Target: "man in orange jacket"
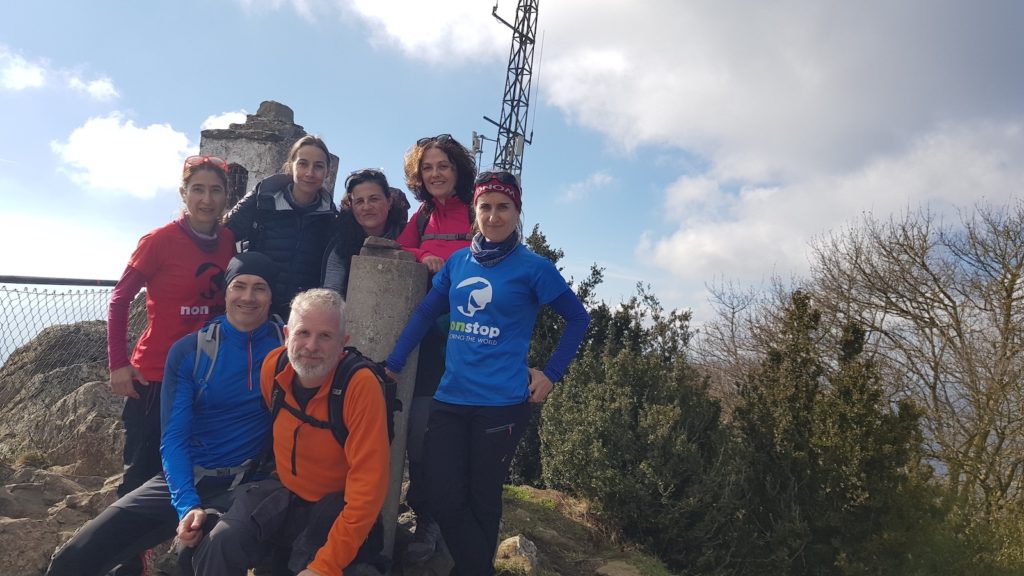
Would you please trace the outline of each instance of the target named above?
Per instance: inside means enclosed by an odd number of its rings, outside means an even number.
[[[329,428],[310,425],[310,419],[327,423],[331,381],[346,353],[344,301],[336,292],[316,288],[295,296],[286,333],[287,361],[279,372],[278,361],[285,348],[272,351],[261,366],[261,389],[266,406],[271,407],[275,382],[283,392],[284,409],[278,410],[273,426],[273,446],[278,478],[250,484],[199,545],[192,562],[197,574],[244,575],[247,569],[259,562],[268,548],[289,549],[288,568],[301,576],[337,576],[360,555],[379,551],[380,543],[367,540],[381,510],[388,488],[389,444],[385,403],[379,382],[368,368],[360,368],[352,374],[345,393],[342,416],[349,435],[342,446]]]

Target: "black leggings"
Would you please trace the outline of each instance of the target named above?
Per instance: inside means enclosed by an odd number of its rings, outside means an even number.
[[[117,495],[121,497],[136,489],[162,471],[160,452],[160,401],[161,381],[153,381],[146,387],[134,381],[134,387],[140,398],[127,398],[122,413],[122,420],[125,430],[125,441],[123,453],[124,473],[121,485],[117,488]]]
[[[428,501],[455,564],[452,574],[463,576],[487,576],[493,574],[493,563],[502,511],[502,488],[514,454],[530,416],[530,406],[526,403],[509,406],[465,406],[449,404],[435,400],[430,415],[425,444],[425,463],[429,497]]]

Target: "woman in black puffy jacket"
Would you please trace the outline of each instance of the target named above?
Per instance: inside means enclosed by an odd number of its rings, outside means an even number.
[[[330,154],[325,143],[317,136],[308,135],[299,139],[292,147],[282,173],[264,179],[232,209],[225,219],[226,226],[232,230],[243,251],[252,250],[262,252],[278,265],[278,275],[272,290],[271,312],[287,320],[290,301],[298,293],[321,285],[321,270],[324,254],[334,229],[337,212],[329,193],[323,186],[330,169]]]

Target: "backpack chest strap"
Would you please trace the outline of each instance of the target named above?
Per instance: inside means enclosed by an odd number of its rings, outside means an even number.
[[[421,240],[447,240],[451,241],[458,240],[472,240],[472,235],[468,233],[464,234],[451,233],[445,234],[439,234],[429,233],[422,236]]]

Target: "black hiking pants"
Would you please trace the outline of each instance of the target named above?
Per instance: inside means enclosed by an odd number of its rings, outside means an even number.
[[[425,463],[430,505],[455,565],[451,574],[461,576],[488,576],[494,573],[493,563],[502,511],[502,488],[518,443],[523,435],[531,412],[528,403],[509,406],[465,406],[449,404],[435,400],[430,415],[425,444]]]
[[[273,574],[295,574],[306,568],[326,541],[331,528],[345,506],[344,494],[340,492],[330,493],[317,502],[305,501],[290,491],[276,478],[269,478],[240,489],[231,508],[222,516],[207,536],[202,539],[192,558],[192,564],[196,575],[244,576],[248,569],[258,564],[271,563]],[[370,563],[386,571],[386,560],[380,555],[383,547],[382,524],[377,521],[352,563]]]
[[[175,536],[178,523],[177,513],[172,504],[169,490],[163,474],[159,474],[108,507],[98,516],[83,526],[54,554],[46,576],[101,576],[121,564],[138,559],[141,553]],[[231,479],[205,478],[196,487],[204,507],[227,510],[234,492],[229,490]]]
[[[131,492],[163,471],[160,454],[161,429],[160,424],[160,401],[161,381],[153,381],[146,387],[134,381],[134,387],[140,398],[126,398],[122,414],[122,420],[125,430],[125,441],[123,453],[124,473],[121,485],[117,488],[117,496],[122,497]]]

